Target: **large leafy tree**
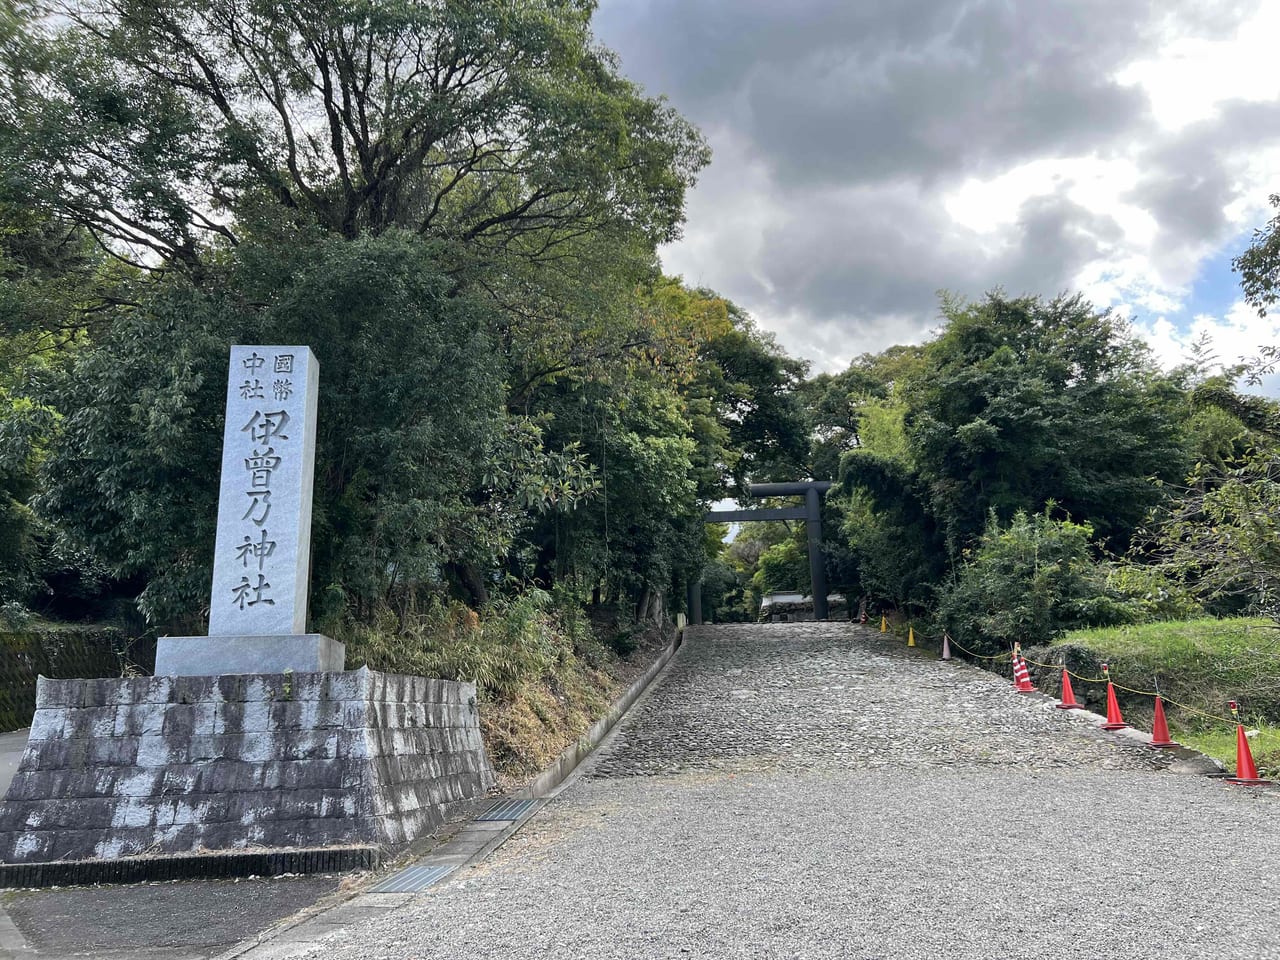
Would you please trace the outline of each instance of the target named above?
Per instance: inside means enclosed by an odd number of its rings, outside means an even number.
[[[732,490],[741,496],[749,482],[800,479],[809,473],[807,423],[797,392],[808,365],[788,356],[779,348],[772,336],[759,330],[750,317],[733,304],[728,304],[730,325],[722,335],[708,339],[700,354],[700,379],[698,388],[713,399],[728,431],[728,444],[736,458],[727,471]]]
[[[1250,247],[1233,261],[1233,267],[1241,276],[1241,285],[1246,301],[1257,309],[1262,315],[1280,299],[1280,212],[1264,226],[1255,232]],[[1269,202],[1273,208],[1280,210],[1280,195],[1272,195]]]
[[[1018,510],[1038,512],[1052,501],[1073,518],[1089,521],[1098,535],[1120,549],[1161,494],[1151,479],[1175,480],[1184,474],[1186,462],[1176,423],[1183,396],[1174,382],[1157,371],[1144,345],[1131,337],[1121,319],[1095,310],[1080,296],[1010,298],[997,292],[976,303],[944,299],[945,329],[926,349],[926,367],[913,392],[906,421],[919,474],[927,486],[927,503],[956,555],[983,532],[990,511],[1005,520]]]
[[[806,381],[798,391],[808,418],[812,445],[810,457],[814,477],[833,478],[838,475],[841,455],[862,446],[868,411],[874,417],[878,402],[893,398],[898,405],[922,365],[923,347],[897,345],[877,354],[866,353],[855,359],[846,370],[835,374],[820,374]]]
[[[0,181],[0,604],[45,606],[53,599],[51,583],[57,584],[62,613],[80,613],[70,601],[86,600],[76,559],[66,552],[52,530],[30,511],[29,501],[38,489],[40,469],[59,430],[60,412],[50,401],[49,387],[88,345],[91,331],[100,324],[103,300],[121,296],[128,279],[115,269],[83,230],[53,220],[23,202]]]
[[[89,0],[83,3],[6,3],[0,46],[6,86],[0,149],[9,189],[144,274],[129,302],[101,302],[99,340],[78,362],[59,392],[67,418],[39,505],[141,592],[143,609],[158,623],[198,630],[206,584],[225,346],[236,341],[310,342],[322,365],[313,612],[364,617],[444,588],[478,604],[518,563],[532,524],[590,499],[597,485],[585,433],[544,397],[588,384],[622,382],[647,365],[658,373],[637,379],[630,408],[599,402],[618,422],[616,456],[652,466],[652,484],[629,490],[653,522],[637,535],[653,554],[628,558],[627,578],[639,589],[670,568],[692,491],[702,481],[687,468],[690,425],[680,396],[654,386],[669,342],[635,293],[656,275],[654,245],[677,236],[686,189],[707,156],[700,137],[665,101],[644,96],[591,38],[587,0],[441,0],[437,2],[318,0],[289,5],[175,0]]]
[[[1266,398],[1238,394],[1227,384],[1212,380],[1198,387],[1193,395],[1199,422],[1207,422],[1205,414],[1214,414],[1226,424],[1222,436],[1231,440],[1197,462],[1184,489],[1155,515],[1154,533],[1143,545],[1177,578],[1187,580],[1203,598],[1219,609],[1231,610],[1245,607],[1280,622],[1280,403]]]
[[[398,228],[458,241],[469,254],[552,258],[581,234],[609,234],[623,242],[639,234],[650,246],[676,236],[685,190],[707,154],[696,132],[663,101],[643,96],[590,36],[590,0],[383,2],[376,0],[301,0],[285,4],[224,0],[56,0],[15,4],[27,23],[1,50],[11,82],[12,128],[3,145],[6,163],[33,198],[86,227],[115,251],[201,270],[215,249],[234,246],[255,230],[273,233],[316,230],[348,238]]]
[[[241,265],[227,290],[204,291],[181,281],[155,285],[76,364],[61,389],[62,439],[50,460],[41,508],[109,565],[114,576],[143,585],[142,606],[155,623],[197,630],[209,583],[228,341],[309,342],[320,360],[322,382],[317,453],[313,612],[321,616],[335,607],[359,614],[415,585],[439,584],[452,566],[491,565],[511,536],[507,521],[528,466],[519,451],[521,436],[510,434],[501,400],[502,367],[484,332],[491,305],[477,297],[446,296],[451,283],[421,244],[395,233],[356,241],[335,240],[299,251],[269,250]]]
[[[711,503],[772,470],[801,472],[803,455],[793,456],[805,433],[792,392],[803,367],[783,354],[739,308],[708,291],[690,289],[674,278],[660,278],[642,288],[631,304],[636,314],[626,328],[636,344],[623,362],[583,364],[543,379],[526,399],[530,415],[548,417],[547,440],[553,445],[577,443],[600,485],[595,497],[572,515],[548,514],[539,520],[535,532],[539,578],[570,579],[601,597],[633,596],[641,609],[655,593],[683,593],[684,585],[697,575],[714,551],[705,542],[703,516]]]

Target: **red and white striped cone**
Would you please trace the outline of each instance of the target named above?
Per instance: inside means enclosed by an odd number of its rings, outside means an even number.
[[[1036,688],[1031,681],[1028,667],[1020,652],[1020,644],[1015,644],[1013,671],[1014,677],[1014,691],[1020,693],[1036,692]]]

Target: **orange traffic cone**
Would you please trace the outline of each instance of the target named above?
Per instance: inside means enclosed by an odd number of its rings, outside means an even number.
[[[1056,705],[1057,709],[1065,710],[1078,709],[1083,709],[1082,705],[1077,702],[1074,696],[1069,674],[1064,666],[1062,673],[1062,694],[1061,701]]]
[[[1113,684],[1110,679],[1108,664],[1102,663],[1102,669],[1107,685],[1107,712],[1106,721],[1100,729],[1111,731],[1122,729],[1129,726],[1124,722],[1116,697]]]
[[[1015,643],[1013,669],[1015,692],[1022,693],[1036,692],[1036,688],[1031,682],[1027,665],[1020,653],[1020,644]]]
[[[1259,778],[1245,731],[1243,725],[1239,721],[1238,709],[1236,701],[1230,701],[1230,705],[1233,716],[1237,721],[1237,776],[1230,778],[1226,778],[1226,782],[1239,785],[1272,785],[1272,781]]]
[[[1162,699],[1158,693],[1155,697],[1155,711],[1152,734],[1152,739],[1150,746],[1160,748],[1168,748],[1180,746],[1175,742],[1171,740],[1163,707]]]
[[[950,647],[950,641],[948,633],[944,631],[941,658],[942,661],[952,661],[952,655]]]

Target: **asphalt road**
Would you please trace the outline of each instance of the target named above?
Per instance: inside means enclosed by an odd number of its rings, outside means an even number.
[[[0,897],[4,923],[0,923],[0,956],[8,960],[86,958],[105,960],[202,960],[222,954],[230,946],[310,905],[339,888],[338,876],[76,887],[4,892]]]
[[[4,795],[13,779],[26,746],[29,728],[16,731],[0,734],[0,798]]]

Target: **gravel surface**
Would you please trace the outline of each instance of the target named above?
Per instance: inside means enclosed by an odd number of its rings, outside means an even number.
[[[489,957],[1117,958],[1280,957],[1280,837],[1274,828],[1277,794],[1164,771],[1168,755],[1122,744],[1039,698],[1016,696],[1000,677],[911,655],[869,630],[844,623],[696,628],[668,673],[590,762],[585,774],[487,861],[386,916],[344,930],[322,949],[327,960],[364,958]]]

